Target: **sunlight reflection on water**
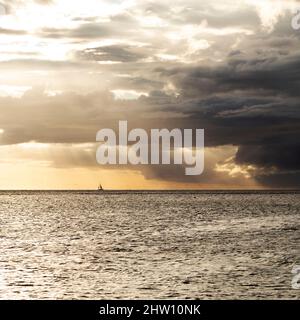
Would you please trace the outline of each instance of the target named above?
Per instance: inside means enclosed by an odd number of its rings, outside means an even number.
[[[0,298],[5,299],[22,299],[35,298],[42,299],[163,298],[206,298],[299,298],[299,290],[291,290],[291,272],[293,265],[299,261],[299,213],[300,203],[299,194],[243,194],[121,193],[98,194],[69,192],[59,193],[21,193],[2,192],[0,196]]]

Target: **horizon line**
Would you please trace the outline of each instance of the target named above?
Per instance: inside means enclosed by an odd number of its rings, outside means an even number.
[[[276,191],[300,191],[300,188],[227,188],[229,189],[223,188],[218,188],[208,189],[203,189],[104,189],[103,192],[128,192],[151,191],[155,192],[156,191],[160,192],[164,191],[168,192],[173,191],[183,191],[187,192],[196,191],[211,192],[216,191],[214,192],[221,191]],[[32,192],[36,191],[37,192],[41,191],[50,192],[100,192],[96,189],[0,189],[0,192]]]

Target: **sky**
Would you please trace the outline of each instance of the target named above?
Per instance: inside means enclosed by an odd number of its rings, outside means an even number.
[[[294,30],[290,24],[300,3],[293,0],[217,0],[213,1],[191,0],[154,1],[142,0],[87,0],[83,1],[53,0],[0,0],[0,189],[95,189],[100,181],[106,189],[223,189],[300,188],[300,114],[299,110],[300,82],[300,30]],[[185,176],[183,166],[173,165],[135,166],[99,166],[96,161],[96,132],[104,128],[116,128],[119,120],[127,120],[130,128],[180,128],[205,129],[205,170],[201,176]]]

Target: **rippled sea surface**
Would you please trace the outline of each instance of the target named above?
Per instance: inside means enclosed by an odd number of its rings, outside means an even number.
[[[300,291],[291,288],[293,266],[300,263],[300,232],[299,228],[300,206],[300,195],[296,193],[197,193],[181,192],[133,193],[109,192],[101,194],[89,192],[0,192],[0,299],[110,299],[114,298],[163,299],[226,299],[230,298],[255,299],[265,298],[272,299],[299,299]]]

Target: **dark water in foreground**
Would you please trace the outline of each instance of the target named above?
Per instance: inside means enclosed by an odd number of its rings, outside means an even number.
[[[0,192],[0,299],[58,299],[165,298],[174,299],[178,298],[223,299],[229,298],[256,299],[262,298],[299,299],[300,291],[291,289],[293,265],[300,264],[300,196],[296,193],[182,193],[178,192],[156,193],[110,193],[98,194],[85,192]]]

